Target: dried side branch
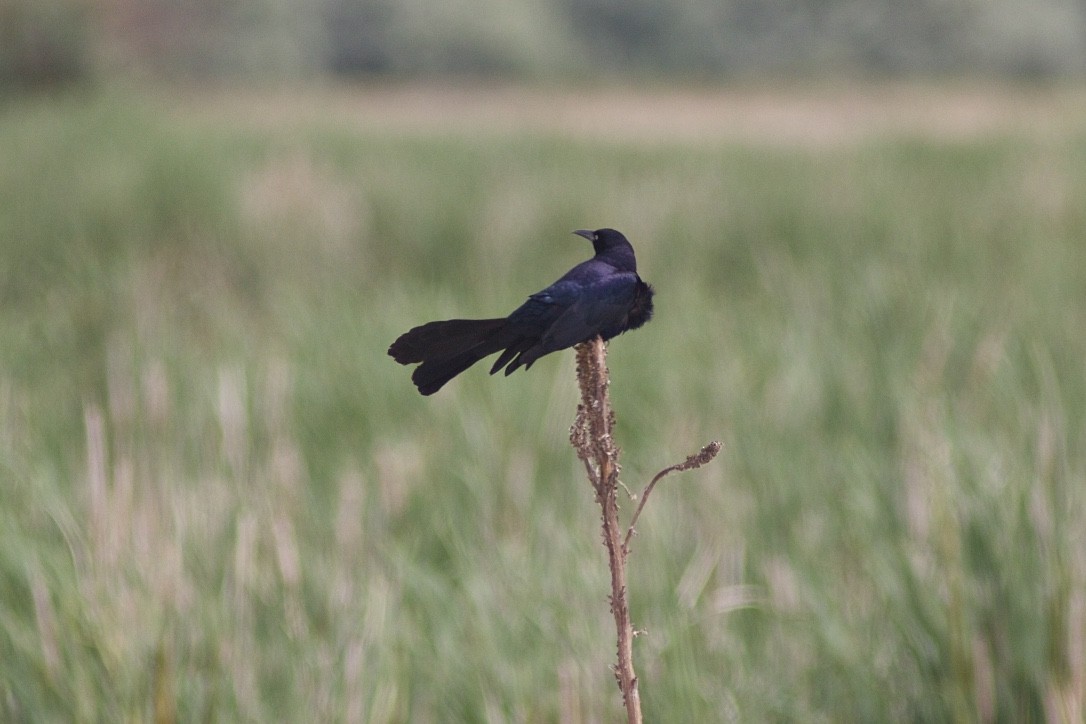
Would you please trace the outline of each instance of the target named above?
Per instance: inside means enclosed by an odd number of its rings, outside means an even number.
[[[672,472],[679,472],[698,468],[710,462],[721,451],[722,443],[718,441],[713,441],[703,447],[699,452],[689,456],[681,463],[670,466],[658,472],[647,486],[631,519],[622,546],[624,555],[628,555],[630,540],[635,531],[634,527],[650,495],[658,481]]]

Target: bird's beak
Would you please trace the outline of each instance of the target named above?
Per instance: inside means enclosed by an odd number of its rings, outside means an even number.
[[[589,230],[577,230],[571,233],[578,235],[594,243],[596,239],[596,232]]]

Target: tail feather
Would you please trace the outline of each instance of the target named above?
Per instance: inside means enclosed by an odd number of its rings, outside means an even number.
[[[535,343],[534,339],[526,337],[521,337],[508,344],[505,349],[495,362],[490,370],[490,374],[494,374],[500,370],[508,364],[504,374],[509,375],[519,364],[515,359]],[[513,363],[509,364],[511,359]]]
[[[423,363],[412,373],[412,380],[422,395],[430,395],[434,393],[452,379],[470,367],[484,356],[475,351],[470,351],[452,358],[431,360]]]
[[[412,379],[422,395],[431,395],[453,378],[483,358],[505,348],[512,341],[506,329],[506,320],[502,318],[483,320],[452,320],[433,322],[414,328],[400,337],[390,346],[388,353],[400,364],[423,363],[412,373]]]
[[[522,366],[525,370],[529,369],[536,360],[547,352],[537,340],[528,339],[520,348],[517,357],[506,367],[505,372],[507,376]]]
[[[503,318],[480,320],[468,320],[460,319],[431,322],[414,328],[403,334],[389,347],[388,354],[401,364],[411,364],[433,359],[453,356],[478,343],[503,327],[507,321]]]

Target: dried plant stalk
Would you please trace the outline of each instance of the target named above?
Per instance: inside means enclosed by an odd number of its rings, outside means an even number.
[[[640,724],[642,720],[638,687],[632,659],[633,630],[628,608],[625,559],[619,528],[617,494],[619,450],[613,440],[614,416],[608,396],[609,376],[606,364],[606,349],[602,340],[597,337],[576,347],[578,380],[581,393],[581,401],[571,433],[571,441],[584,464],[598,503],[601,507],[604,545],[607,549],[611,576],[610,604],[617,631],[617,662],[614,672],[624,700],[628,722]]]
[[[633,528],[657,482],[669,473],[696,468],[712,460],[722,447],[719,442],[710,443],[683,462],[660,471],[647,487],[627,529],[623,532],[618,519],[619,449],[614,443],[613,432],[615,419],[609,400],[609,374],[606,363],[606,347],[601,338],[597,337],[576,347],[577,374],[581,397],[570,433],[570,440],[583,464],[601,510],[603,542],[607,550],[611,577],[610,605],[617,631],[617,662],[614,668],[615,677],[622,694],[629,724],[640,724],[642,720],[637,677],[633,665],[632,646],[634,631],[629,613],[627,590],[626,565]]]

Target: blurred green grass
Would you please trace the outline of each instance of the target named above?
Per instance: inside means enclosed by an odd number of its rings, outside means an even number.
[[[605,565],[591,494],[566,439],[576,399],[571,355],[554,355],[505,380],[474,369],[432,399],[421,399],[384,349],[400,331],[428,319],[505,312],[588,254],[570,229],[611,225],[628,232],[659,298],[654,324],[612,343],[610,361],[626,483],[633,488],[714,437],[726,446],[712,466],[663,483],[641,522],[629,573],[643,701],[649,721],[1026,721],[1080,716],[1084,703],[1086,395],[1086,134],[1010,133],[965,141],[903,136],[813,148],[689,142],[603,142],[542,133],[379,133],[337,122],[258,126],[173,113],[135,95],[25,99],[0,111],[0,718],[8,721],[91,720],[603,721],[618,715]]]

